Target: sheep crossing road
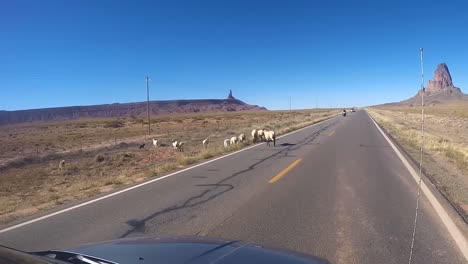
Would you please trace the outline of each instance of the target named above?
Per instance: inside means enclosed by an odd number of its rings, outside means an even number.
[[[327,258],[333,263],[407,263],[413,224],[417,186],[407,169],[364,110],[340,116],[276,139],[276,147],[260,144],[195,167],[114,195],[95,201],[19,226],[8,229],[5,225],[0,232],[0,244],[26,250],[39,250],[71,247],[85,243],[126,237],[149,236],[194,235],[236,239],[295,250]],[[462,252],[426,196],[422,194],[420,204],[420,213],[414,249],[413,263],[466,263]],[[453,213],[443,200],[436,194],[452,218]]]

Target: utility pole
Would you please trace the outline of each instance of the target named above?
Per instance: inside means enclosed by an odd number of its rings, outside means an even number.
[[[148,136],[149,136],[151,132],[150,124],[150,120],[149,103],[149,83],[150,79],[147,75],[146,77],[146,81],[147,95],[147,110],[148,126]]]
[[[289,110],[291,113],[291,95],[289,98]]]
[[[416,201],[416,205],[414,221],[413,228],[411,243],[409,258],[408,264],[411,264],[412,262],[413,251],[417,225],[419,205],[421,185],[422,179],[422,166],[423,162],[424,144],[424,95],[425,91],[424,82],[424,73],[423,52],[423,48],[420,48],[420,52],[421,74],[421,86],[420,90],[421,98],[421,129],[420,140],[421,138],[420,147],[419,173],[418,186]]]

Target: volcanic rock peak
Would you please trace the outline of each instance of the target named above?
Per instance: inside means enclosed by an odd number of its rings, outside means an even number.
[[[440,63],[437,68],[434,74],[433,80],[429,81],[427,86],[424,90],[419,90],[417,94],[413,97],[403,101],[395,103],[391,103],[387,105],[411,105],[420,104],[422,95],[424,94],[425,98],[424,102],[426,105],[433,104],[438,104],[449,101],[454,100],[464,100],[468,101],[468,96],[462,92],[460,88],[454,86],[448,67],[445,63]]]
[[[426,88],[427,93],[431,94],[443,92],[450,90],[452,90],[448,88],[455,88],[453,84],[451,76],[448,68],[446,64],[442,63],[437,66],[436,72],[435,70],[433,80],[429,81],[427,89]]]

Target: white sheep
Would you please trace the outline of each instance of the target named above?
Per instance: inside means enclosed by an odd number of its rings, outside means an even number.
[[[155,147],[159,147],[158,140],[153,138],[152,140],[153,142],[153,146]]]
[[[184,142],[178,142],[176,148],[179,152],[183,152],[184,148]]]
[[[232,145],[239,143],[238,142],[238,140],[236,136],[232,137],[231,136],[230,143]]]
[[[171,142],[171,143],[173,147],[173,149],[175,149],[176,150],[178,145],[178,141],[173,139]]]
[[[230,141],[230,139],[225,139],[224,142],[224,148],[227,149],[229,145]]]
[[[265,139],[265,134],[264,136],[265,130],[263,129],[259,129],[258,131],[257,129],[258,138],[260,141],[264,141]]]
[[[206,149],[209,143],[209,138],[207,138],[203,140],[202,143],[203,147]]]
[[[59,162],[59,166],[58,167],[59,169],[63,169],[65,166],[65,160],[63,160]]]
[[[242,142],[240,143],[244,142],[245,138],[245,136],[243,133],[239,135],[238,138],[238,142]]]
[[[276,139],[275,132],[273,131],[265,131],[264,134],[264,136],[268,146],[270,146],[270,142],[273,142],[274,146],[276,145]]]
[[[256,129],[253,129],[251,133],[252,137],[252,142],[253,142],[255,143],[258,138],[258,133]]]

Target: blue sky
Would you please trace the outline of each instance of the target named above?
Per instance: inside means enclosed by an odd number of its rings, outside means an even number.
[[[0,8],[0,110],[10,110],[62,106],[141,101],[146,100],[145,75],[151,76],[151,100],[210,98],[225,98],[230,88],[236,97],[248,103],[261,105],[271,109],[288,109],[291,95],[293,108],[363,106],[401,100],[414,95],[420,87],[419,48],[424,46],[426,78],[430,80],[438,62],[447,62],[456,86],[468,92],[468,1],[462,1],[197,1],[23,1],[3,1]]]

